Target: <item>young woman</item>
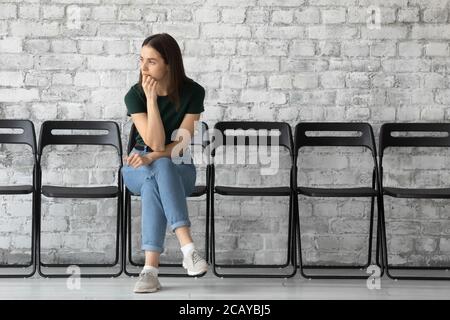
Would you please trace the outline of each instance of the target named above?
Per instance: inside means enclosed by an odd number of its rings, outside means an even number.
[[[142,45],[140,56],[140,73],[139,82],[132,87],[124,98],[128,113],[137,129],[136,146],[127,158],[122,169],[122,176],[126,185],[133,193],[141,196],[142,206],[142,248],[145,252],[145,265],[135,286],[134,292],[139,293],[155,292],[161,288],[158,278],[159,255],[164,249],[164,244],[167,222],[178,238],[183,256],[183,266],[191,276],[201,275],[207,272],[208,265],[196,250],[191,236],[186,197],[192,193],[196,179],[196,169],[189,154],[190,161],[181,163],[179,159],[187,159],[189,140],[185,137],[188,132],[188,138],[193,137],[195,122],[199,120],[200,113],[204,111],[203,103],[205,94],[204,88],[185,75],[181,51],[175,39],[166,33],[153,35],[145,39]],[[174,131],[175,138],[171,137]]]

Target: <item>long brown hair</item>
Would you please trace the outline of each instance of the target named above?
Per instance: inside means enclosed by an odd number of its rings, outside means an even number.
[[[161,33],[152,35],[146,38],[142,44],[142,47],[149,46],[159,52],[165,63],[170,66],[168,77],[169,77],[169,81],[168,96],[170,101],[175,104],[176,110],[178,111],[180,104],[180,93],[184,82],[190,80],[185,73],[180,47],[173,37],[166,33]],[[139,84],[142,88],[142,74],[140,71],[139,80]]]

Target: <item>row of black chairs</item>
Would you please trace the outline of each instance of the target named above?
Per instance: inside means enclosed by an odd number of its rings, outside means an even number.
[[[197,186],[191,196],[198,197],[206,195],[205,247],[206,259],[211,263],[214,274],[220,277],[293,277],[299,269],[302,276],[307,278],[336,279],[366,279],[367,275],[344,272],[350,270],[366,270],[372,263],[372,236],[374,225],[375,199],[377,203],[377,229],[375,263],[380,269],[380,277],[385,273],[393,279],[423,279],[448,280],[450,277],[436,276],[394,275],[391,270],[445,270],[449,267],[394,266],[389,264],[388,257],[383,197],[406,198],[450,199],[450,188],[417,189],[407,188],[394,188],[383,185],[383,153],[387,147],[450,147],[450,123],[389,123],[381,125],[378,154],[372,128],[368,123],[309,122],[296,124],[294,135],[289,124],[282,122],[223,121],[215,124],[213,134],[208,137],[208,127],[204,121],[192,140],[192,145],[201,145],[204,150],[210,147],[210,158],[206,168],[206,185]],[[113,121],[47,121],[42,124],[38,145],[36,141],[33,123],[26,120],[0,120],[0,128],[23,129],[21,134],[0,134],[0,144],[27,144],[31,146],[34,159],[33,184],[24,186],[0,186],[0,194],[33,194],[33,211],[31,261],[26,264],[9,264],[0,266],[4,268],[33,268],[29,274],[4,274],[0,277],[32,276],[36,271],[43,277],[67,277],[67,274],[44,272],[43,268],[67,267],[72,264],[46,264],[41,261],[41,195],[51,198],[117,198],[117,220],[115,258],[114,263],[102,264],[76,264],[81,267],[120,267],[115,273],[81,273],[81,277],[118,276],[123,272],[131,277],[138,274],[127,269],[128,263],[137,267],[143,265],[132,260],[131,233],[131,192],[123,185],[120,173],[122,165],[122,151],[119,126]],[[282,264],[271,265],[243,264],[218,264],[216,260],[215,237],[215,215],[214,206],[216,194],[223,196],[246,196],[289,197],[286,261]],[[302,263],[299,206],[299,195],[306,197],[341,197],[345,198],[364,197],[372,199],[369,221],[367,264],[363,265],[323,265]],[[280,187],[235,187],[215,185],[216,167],[214,163],[215,152],[220,146],[257,145],[268,145],[272,141],[265,136],[252,137],[243,133],[236,135],[237,130],[274,130],[279,132],[277,146],[286,148],[289,152],[291,162],[289,183]],[[117,186],[91,187],[70,187],[42,185],[41,158],[45,147],[49,145],[110,145],[116,147],[120,163]],[[316,188],[297,186],[297,163],[300,148],[316,146],[364,147],[370,150],[373,163],[372,182],[370,186],[353,188]],[[100,135],[54,134],[52,130],[106,130],[107,134]],[[282,273],[269,272],[219,273],[219,269],[255,269],[278,268]],[[392,135],[393,132],[445,132],[446,136],[414,136]],[[127,151],[131,151],[134,146],[136,128],[132,125]],[[320,272],[309,274],[305,270],[324,270],[341,271],[336,273]],[[334,135],[329,132],[357,132],[357,135]],[[179,273],[161,273],[161,276],[186,276]],[[162,264],[161,267],[182,267],[178,264]],[[326,135],[314,135],[309,132],[326,132]],[[230,129],[234,134],[228,136]]]

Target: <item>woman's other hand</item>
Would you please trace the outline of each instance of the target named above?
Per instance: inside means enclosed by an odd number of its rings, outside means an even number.
[[[125,158],[125,162],[130,166],[134,168],[137,168],[143,165],[147,165],[151,164],[153,160],[150,156],[150,154],[142,155],[141,155],[137,153],[134,153]]]

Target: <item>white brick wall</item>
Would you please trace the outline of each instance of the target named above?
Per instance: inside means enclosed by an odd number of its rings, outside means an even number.
[[[380,123],[392,121],[447,121],[450,115],[449,46],[450,31],[448,0],[346,0],[267,0],[87,1],[58,0],[47,3],[23,1],[0,2],[0,118],[28,118],[34,121],[38,133],[43,121],[53,119],[111,119],[120,122],[125,146],[129,125],[123,102],[124,93],[138,80],[138,56],[142,39],[153,33],[168,32],[177,39],[182,49],[187,73],[206,88],[204,120],[211,126],[219,120],[267,120],[286,121],[293,126],[300,121],[367,121],[373,124],[377,136]],[[217,198],[216,208],[218,261],[260,262],[281,262],[285,257],[287,199]],[[114,201],[62,201],[44,200],[43,247],[49,261],[111,261],[114,232]],[[364,263],[364,258],[369,202],[358,199],[301,199],[302,234],[305,261],[340,263],[351,262],[355,255]],[[392,263],[448,264],[450,249],[450,228],[445,201],[407,201],[386,203]],[[114,184],[116,163],[110,148],[106,157],[93,148],[54,148],[44,160],[46,181],[59,184]],[[314,152],[307,150],[299,174],[299,183],[313,185],[350,185],[367,183],[370,179],[370,167],[360,165],[366,153],[354,160],[348,151],[339,149],[336,156],[324,150]],[[417,151],[417,159],[404,155],[392,158],[390,170],[384,180],[394,185],[441,186],[448,185],[448,154],[444,152]],[[1,197],[0,208],[0,261],[12,262],[25,259],[30,232],[29,197]],[[20,148],[0,146],[0,184],[28,181],[31,165]],[[277,177],[259,177],[255,168],[251,174],[224,169],[217,173],[218,180],[227,185],[262,185],[271,181],[280,184],[286,181],[288,164],[285,160]],[[199,247],[203,245],[205,200],[189,200],[194,237]],[[139,249],[139,201],[134,201],[133,241],[137,258],[143,258]],[[174,235],[168,234],[165,260],[178,262],[180,255]],[[368,24],[368,6],[377,6],[381,14],[380,29]],[[67,158],[67,151],[75,151],[75,158]]]

